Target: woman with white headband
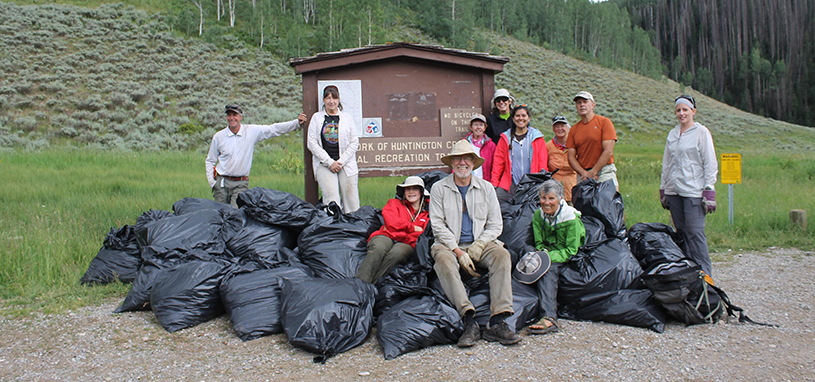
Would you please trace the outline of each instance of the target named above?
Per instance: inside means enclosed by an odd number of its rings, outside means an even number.
[[[675,111],[679,124],[669,132],[665,147],[659,194],[662,207],[669,210],[675,227],[684,239],[682,249],[685,255],[699,264],[707,275],[711,275],[711,264],[704,230],[705,226],[705,215],[716,211],[715,188],[718,171],[718,165],[711,133],[705,126],[695,122],[696,104],[692,96],[682,95],[675,99]]]

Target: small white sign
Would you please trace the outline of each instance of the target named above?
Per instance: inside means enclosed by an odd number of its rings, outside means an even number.
[[[382,118],[363,118],[363,131],[361,137],[383,137],[382,130]]]

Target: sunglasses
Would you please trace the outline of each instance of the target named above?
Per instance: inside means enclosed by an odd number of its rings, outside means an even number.
[[[692,96],[686,95],[681,95],[675,98],[675,102],[679,100],[680,99],[685,99],[689,101],[690,101],[693,106],[694,110],[696,108],[696,104],[694,99]]]
[[[552,121],[554,123],[560,122],[567,123],[567,120],[565,116],[557,116],[553,118]]]
[[[522,107],[526,108],[527,106],[528,108],[527,104],[517,104],[513,107],[515,108]]]
[[[496,103],[501,103],[510,102],[510,99],[505,97],[500,97],[495,100]]]

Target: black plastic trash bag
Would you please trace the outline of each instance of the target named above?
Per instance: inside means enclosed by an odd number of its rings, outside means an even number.
[[[248,214],[256,220],[268,224],[283,226],[296,231],[300,231],[307,227],[318,210],[309,203],[290,193],[266,188],[255,187],[243,192],[238,195],[237,201],[237,205],[245,209]]]
[[[438,170],[433,170],[416,175],[424,181],[425,188],[428,192],[431,190],[433,185],[440,180],[452,174],[451,170],[446,171]]]
[[[132,285],[121,305],[113,313],[120,313],[130,311],[150,310],[150,297],[153,285],[161,272],[185,260],[185,254],[176,250],[172,250],[144,260]],[[194,251],[199,255],[204,257],[208,254],[199,250]]]
[[[662,223],[637,223],[632,226],[628,233],[630,249],[641,265],[643,269],[648,270],[659,264],[668,263],[674,263],[679,261],[686,257],[681,249],[680,244],[683,240],[681,236],[671,227]]]
[[[385,359],[390,360],[403,354],[435,345],[456,343],[463,332],[463,324],[457,311],[440,298],[434,295],[426,295],[424,296],[414,296],[400,302],[378,318],[377,325],[377,339],[383,350]]]
[[[616,187],[611,180],[599,183],[592,179],[587,179],[577,184],[573,189],[572,200],[575,208],[582,212],[586,216],[591,216],[599,219],[604,224],[606,236],[609,238],[625,239],[627,237],[624,219],[624,204],[621,195],[617,192]]]
[[[261,260],[272,267],[289,262],[288,252],[283,249],[291,249],[297,246],[297,235],[286,227],[271,225],[257,221],[242,210],[238,210],[234,213],[236,224],[227,226],[227,234],[226,247],[233,256],[243,259]]]
[[[512,197],[512,204],[518,205],[521,204],[530,204],[540,209],[540,203],[539,188],[541,184],[548,180],[552,179],[552,173],[543,170],[539,173],[532,173],[524,175],[519,182]]]
[[[229,316],[234,331],[241,340],[247,341],[268,335],[283,332],[281,321],[282,289],[279,281],[283,279],[295,281],[313,278],[313,272],[303,264],[295,263],[290,266],[283,266],[272,269],[264,269],[260,266],[245,266],[237,267],[224,277],[220,285],[221,298],[225,309]]]
[[[536,321],[539,317],[539,298],[535,287],[521,283],[512,278],[513,307],[514,313],[505,320],[512,332],[518,332],[527,325]],[[489,283],[485,283],[480,285],[479,289],[470,292],[470,300],[476,309],[475,314],[475,319],[482,328],[486,328],[491,316],[490,305]]]
[[[207,199],[188,197],[175,202],[172,207],[174,213],[178,216],[202,210],[209,209],[218,210],[226,212],[233,212],[237,209],[230,204],[217,202],[211,199]]]
[[[387,274],[383,276],[377,281],[378,291],[374,312],[377,317],[398,303],[412,296],[433,294],[433,290],[428,287],[428,282],[426,274],[420,265],[411,262],[406,264],[402,264],[395,267]]]
[[[434,261],[430,249],[435,241],[435,239],[432,228],[429,223],[428,225],[422,234],[418,237],[415,248],[416,261],[422,268],[425,273],[430,272],[433,268]]]
[[[544,182],[551,179],[551,174],[547,172],[524,175],[513,194],[511,202],[502,202],[501,207],[503,223],[503,231],[499,238],[503,243],[512,256],[512,263],[514,264],[526,253],[535,250],[535,246],[532,222],[535,211],[540,208],[539,187]]]
[[[171,216],[175,216],[172,212],[164,210],[155,210],[151,209],[145,212],[136,219],[136,223],[132,226],[134,231],[134,233],[140,230],[146,224],[150,222],[162,219]]]
[[[378,217],[374,219],[375,214],[368,211],[362,211],[357,214],[345,214],[339,211],[339,207],[333,202],[328,208],[333,215],[322,215],[314,219],[311,225],[302,231],[298,238],[299,257],[302,262],[312,268],[316,276],[322,278],[354,278],[367,252],[367,240],[370,234],[380,227]]]
[[[642,287],[639,277],[643,272],[637,260],[633,257],[627,244],[620,239],[609,239],[590,252],[581,250],[567,262],[568,267],[564,267],[560,275],[558,293],[558,301],[560,305],[566,305],[587,295],[614,291],[622,289],[638,289]]]
[[[163,271],[158,275],[151,291],[150,304],[158,323],[169,332],[175,332],[210,320],[222,314],[224,310],[219,289],[219,285],[223,277],[235,264],[225,259],[212,256],[208,259],[196,260],[179,263]]]
[[[142,252],[142,258],[146,260],[156,254],[177,249],[182,251],[194,248],[199,248],[211,254],[224,254],[226,250],[223,228],[227,219],[235,217],[218,210],[205,209],[180,216],[172,216],[149,222],[136,232]]]
[[[600,321],[615,324],[647,328],[659,333],[664,332],[666,317],[666,313],[653,297],[651,291],[644,289],[624,289],[620,290],[587,295],[580,298],[561,308],[558,313],[560,317],[569,319],[578,320]]]
[[[314,279],[292,281],[282,280],[283,302],[281,310],[282,324],[289,341],[292,345],[320,355],[314,358],[314,362],[324,362],[329,358],[359,345],[367,338],[373,324],[373,308],[376,296],[376,289],[374,285],[355,278],[347,279]]]
[[[586,233],[586,240],[581,249],[588,251],[590,251],[608,239],[605,233],[605,228],[602,222],[597,218],[589,216],[581,215],[580,219],[584,226]]]
[[[127,225],[118,229],[112,228],[105,238],[103,246],[92,261],[84,275],[80,280],[80,284],[108,284],[118,280],[123,283],[132,283],[137,274],[141,261],[139,247],[132,227]]]

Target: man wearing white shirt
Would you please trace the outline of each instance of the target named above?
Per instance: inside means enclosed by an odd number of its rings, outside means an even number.
[[[270,125],[241,125],[243,111],[239,105],[233,104],[225,107],[228,126],[214,134],[206,161],[206,175],[213,193],[214,200],[223,203],[229,203],[236,207],[237,195],[249,188],[248,179],[252,163],[255,144],[266,139],[284,134],[294,130],[305,122],[307,118],[305,114],[301,113],[298,118],[291,121],[277,123]]]

